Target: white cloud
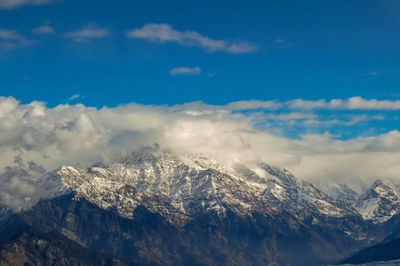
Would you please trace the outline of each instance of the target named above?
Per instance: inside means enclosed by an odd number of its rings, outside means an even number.
[[[0,0],[0,9],[14,9],[19,8],[23,6],[29,6],[40,5],[49,4],[53,2],[55,2],[51,0]]]
[[[200,67],[195,67],[191,68],[187,67],[178,67],[171,69],[170,74],[171,75],[173,76],[178,75],[199,75],[201,74],[201,70]]]
[[[33,29],[32,31],[34,34],[43,35],[50,35],[55,34],[55,31],[51,26],[47,25],[42,25],[44,26],[40,26]]]
[[[152,23],[143,25],[141,28],[133,29],[126,33],[127,38],[136,39],[143,39],[155,42],[162,43],[171,42],[190,47],[199,47],[209,52],[218,52],[222,51],[228,53],[234,54],[249,53],[258,51],[258,45],[247,41],[238,41],[216,40],[193,31],[177,31],[167,24],[156,24]]]
[[[91,23],[90,23],[77,30],[78,31],[69,32],[65,33],[64,36],[66,38],[72,39],[72,40],[80,42],[86,42],[92,39],[97,39],[104,38],[108,36],[109,36],[109,30],[105,28],[99,27],[98,25]]]

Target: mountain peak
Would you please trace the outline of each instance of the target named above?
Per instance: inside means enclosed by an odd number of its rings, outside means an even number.
[[[363,198],[377,198],[384,199],[390,201],[395,201],[399,200],[399,196],[391,182],[387,180],[376,180],[366,192],[362,197]]]
[[[383,222],[389,219],[400,210],[400,198],[393,185],[389,180],[376,180],[371,186],[365,193],[361,195],[356,205],[356,209],[362,214],[365,219],[369,219],[375,222]]]
[[[383,189],[393,191],[395,190],[393,185],[392,182],[386,179],[378,179],[371,185],[370,189],[375,190],[380,187]]]

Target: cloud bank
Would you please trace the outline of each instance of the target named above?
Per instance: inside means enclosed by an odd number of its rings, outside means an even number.
[[[209,154],[228,165],[238,161],[261,160],[271,164],[287,168],[302,178],[309,179],[323,183],[338,182],[361,184],[376,178],[400,178],[400,131],[392,130],[375,136],[357,137],[346,140],[339,139],[327,132],[320,134],[304,134],[299,138],[284,137],[280,132],[288,130],[292,123],[312,121],[321,126],[318,115],[311,112],[281,112],[282,107],[289,111],[293,104],[298,108],[308,109],[312,106],[331,108],[333,103],[334,108],[355,108],[354,103],[365,102],[370,103],[369,108],[395,108],[397,103],[388,101],[366,100],[361,98],[342,100],[339,106],[336,101],[301,101],[305,106],[299,104],[299,100],[280,103],[273,101],[242,101],[220,106],[197,102],[172,106],[158,106],[131,104],[117,107],[96,109],[79,104],[75,105],[60,105],[50,109],[42,102],[23,104],[11,97],[0,97],[0,195],[0,203],[10,206],[17,206],[36,192],[32,182],[46,171],[65,165],[84,167],[95,162],[121,156],[139,147],[156,143],[178,150]],[[278,121],[275,127],[266,121]],[[259,108],[270,109],[260,113]],[[243,111],[255,108],[253,112]]]
[[[133,29],[127,32],[126,37],[132,39],[142,39],[162,44],[170,42],[179,44],[183,46],[192,47],[198,47],[210,52],[224,52],[234,54],[239,54],[255,52],[259,49],[256,44],[246,41],[238,41],[216,40],[193,31],[178,31],[168,24],[158,24],[152,23],[143,25],[141,28]]]

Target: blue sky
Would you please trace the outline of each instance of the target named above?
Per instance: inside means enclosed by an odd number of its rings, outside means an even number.
[[[346,98],[354,96],[382,99],[399,98],[400,88],[399,48],[400,44],[400,3],[396,1],[276,1],[151,1],[115,1],[67,0],[44,3],[26,0],[26,5],[7,4],[11,0],[1,0],[0,29],[14,31],[30,42],[0,51],[0,85],[1,95],[11,95],[25,102],[36,100],[46,101],[51,106],[66,102],[74,94],[82,95],[79,101],[91,106],[113,106],[130,102],[146,104],[175,104],[200,100],[213,104],[224,104],[234,101],[255,99],[259,100],[317,99]],[[208,50],[197,46],[185,45],[174,42],[161,42],[138,38],[128,39],[125,33],[151,23],[168,24],[178,32],[191,31],[214,40],[224,40],[234,42],[248,42],[257,46],[254,51],[235,53]],[[86,26],[107,31],[106,36],[80,41],[66,37],[66,33],[82,30]],[[200,68],[202,73],[193,75],[170,75],[170,71],[176,67]],[[34,34],[32,30],[45,25],[52,28],[55,34]]]
[[[261,121],[256,120],[257,126],[272,128],[276,134],[298,138],[305,134],[329,132],[334,137],[346,139],[364,136],[375,136],[398,129],[400,89],[400,2],[396,0],[320,1],[207,1],[138,1],[118,0],[114,1],[74,0],[0,0],[0,96],[11,96],[26,104],[36,101],[45,102],[49,108],[62,104],[80,104],[100,108],[104,106],[113,107],[130,103],[149,105],[173,105],[200,101],[212,105],[224,106],[232,102],[251,100],[283,103],[296,99],[313,101],[339,99],[346,101],[352,97],[360,97],[366,101],[388,101],[396,107],[350,108],[290,108],[286,107],[274,109],[256,108],[236,111],[252,116],[258,112],[266,114]]]

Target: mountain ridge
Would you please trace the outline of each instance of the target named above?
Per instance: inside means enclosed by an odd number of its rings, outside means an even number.
[[[361,248],[379,242],[387,235],[381,225],[388,220],[375,220],[362,215],[356,208],[360,199],[378,199],[385,203],[382,210],[391,212],[390,203],[396,203],[396,194],[389,192],[392,187],[378,182],[368,192],[347,199],[325,193],[309,182],[299,179],[287,170],[260,162],[241,162],[227,166],[203,154],[178,153],[170,149],[156,145],[134,151],[126,156],[111,161],[98,163],[86,168],[63,166],[42,176],[37,182],[41,197],[33,208],[5,219],[0,234],[4,242],[9,239],[13,222],[23,229],[26,224],[39,225],[53,220],[48,226],[48,230],[55,230],[73,241],[96,250],[133,262],[158,264],[165,260],[178,265],[187,259],[209,264],[238,261],[251,261],[254,265],[265,263],[292,263],[299,260],[301,265],[314,265],[338,262]],[[80,230],[92,221],[84,217],[100,215],[107,218],[110,229],[126,224],[136,225],[138,230],[134,234],[129,228],[108,232],[99,225],[96,230],[103,233],[107,240],[104,245],[96,240],[98,232],[92,235]],[[159,243],[165,242],[171,232],[175,232],[174,245],[185,249],[186,258],[178,256],[175,261]],[[118,248],[124,243],[137,249],[135,257],[130,257],[128,250],[118,254]],[[213,239],[216,257],[199,245]],[[189,240],[184,234],[195,236],[207,230],[206,238],[195,241]],[[257,250],[254,255],[244,254],[240,250]],[[16,216],[27,222],[16,223]],[[352,191],[348,186],[340,186],[346,191]],[[66,217],[74,217],[74,224],[69,221]],[[60,206],[63,198],[69,198]],[[176,255],[177,250],[168,250]],[[201,256],[210,256],[205,261]],[[34,226],[35,230],[40,230],[40,226]],[[308,254],[309,258],[303,258],[303,254]],[[147,247],[137,243],[147,243]],[[28,216],[23,213],[33,213]]]

